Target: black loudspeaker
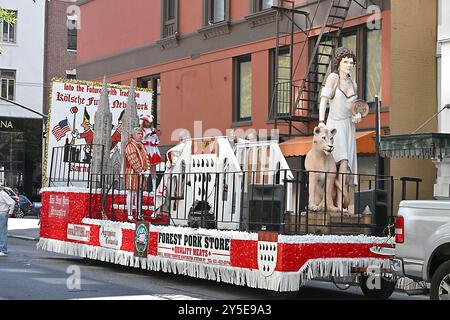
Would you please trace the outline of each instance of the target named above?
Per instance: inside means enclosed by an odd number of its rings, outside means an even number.
[[[354,197],[355,201],[355,213],[363,213],[367,206],[368,206],[372,214],[372,222],[375,226],[374,234],[372,235],[379,236],[383,236],[383,230],[387,227],[388,223],[388,195],[386,191],[380,190],[363,190],[365,191],[356,192]]]
[[[190,209],[188,217],[188,226],[193,228],[197,228],[216,229],[217,225],[215,215],[210,212],[211,208],[208,202],[200,201],[195,201],[195,202]]]
[[[283,215],[285,210],[284,191],[284,186],[280,185],[255,185],[248,185],[248,193],[244,200],[247,204],[247,210],[243,210],[243,221],[242,225],[245,230],[254,232],[263,231],[267,231],[282,232],[283,228]]]

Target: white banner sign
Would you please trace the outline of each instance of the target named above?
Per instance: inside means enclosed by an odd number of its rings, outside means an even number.
[[[89,242],[90,240],[90,226],[81,225],[69,224],[68,223],[67,232],[67,239],[69,240],[73,240],[83,242]]]
[[[166,258],[218,265],[230,265],[230,248],[231,240],[228,238],[205,235],[184,233],[179,233],[159,232],[158,237],[158,256]]]
[[[107,248],[113,249],[120,250],[122,245],[122,230],[120,226],[106,225],[102,225],[100,229],[100,233],[99,238],[100,246]]]
[[[65,218],[69,215],[69,210],[70,200],[68,196],[56,194],[50,194],[49,205],[49,211],[48,216],[52,218]]]

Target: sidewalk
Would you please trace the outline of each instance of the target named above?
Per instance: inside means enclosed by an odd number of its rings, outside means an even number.
[[[10,237],[28,240],[32,240],[37,241],[39,240],[39,219],[32,217],[26,217],[22,219],[12,218],[8,218],[8,236]]]

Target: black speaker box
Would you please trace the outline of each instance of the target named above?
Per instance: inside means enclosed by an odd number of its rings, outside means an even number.
[[[244,230],[256,232],[261,231],[267,231],[282,232],[283,228],[283,215],[285,210],[284,189],[284,185],[259,185],[256,184],[248,186],[248,193],[244,199],[244,207],[247,207],[247,210],[243,210],[243,214],[242,225]]]

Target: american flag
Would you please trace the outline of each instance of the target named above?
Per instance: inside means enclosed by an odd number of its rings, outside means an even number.
[[[68,124],[68,120],[66,119],[65,119],[61,121],[53,128],[52,132],[57,140],[58,141],[60,141],[66,134],[66,133],[70,131],[70,128]]]

